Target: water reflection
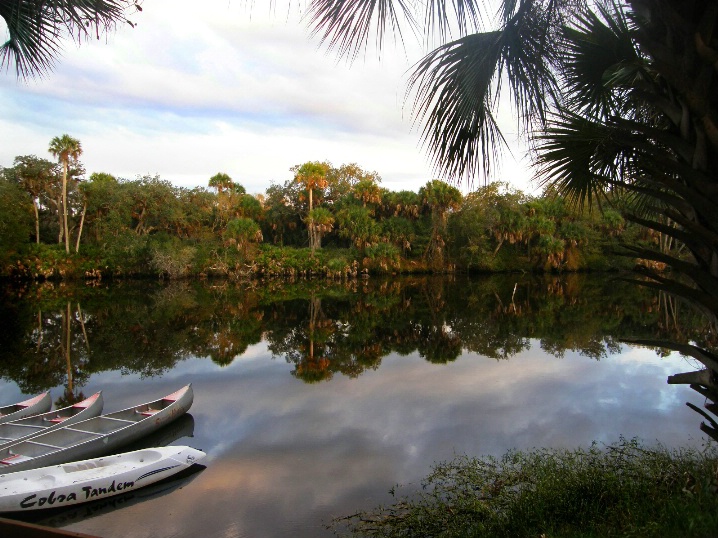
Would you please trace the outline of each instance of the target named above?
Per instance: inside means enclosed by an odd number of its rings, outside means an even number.
[[[629,340],[644,346],[659,340],[668,340],[685,351],[690,341],[709,352],[718,348],[715,331],[697,314],[664,295],[611,278],[572,274],[544,277],[508,275],[480,279],[416,277],[380,281],[372,280],[235,283],[226,281],[157,283],[153,282],[127,282],[91,287],[46,283],[6,289],[0,305],[0,316],[9,322],[0,350],[0,376],[16,384],[26,394],[34,394],[60,385],[65,388],[57,406],[80,400],[89,377],[106,371],[148,378],[172,371],[189,358],[201,358],[225,369],[243,358],[248,349],[262,342],[273,359],[288,363],[292,377],[311,384],[333,380],[337,374],[352,379],[379,368],[386,356],[416,354],[431,364],[448,364],[471,354],[507,361],[537,345],[542,351],[559,358],[573,352],[596,361],[621,352],[621,341]],[[718,394],[691,373],[685,381],[714,402]],[[718,429],[718,425],[708,416],[708,422],[706,434]],[[665,355],[663,348],[653,347],[656,354]]]
[[[109,537],[322,536],[322,522],[389,500],[388,491],[395,483],[417,484],[433,463],[452,458],[456,453],[501,455],[510,448],[565,447],[615,441],[619,434],[676,445],[696,441],[695,415],[683,402],[702,403],[690,389],[665,384],[668,376],[686,368],[679,357],[648,348],[620,344],[621,338],[668,338],[711,346],[710,335],[700,318],[680,309],[666,317],[663,297],[619,282],[576,275],[542,278],[509,275],[487,279],[408,278],[394,281],[266,283],[188,282],[168,285],[119,283],[103,287],[28,286],[7,293],[0,310],[9,330],[0,335],[0,399],[17,402],[16,393],[66,390],[71,377],[73,392],[103,390],[107,411],[124,408],[192,381],[195,394],[191,438],[178,441],[208,452],[207,468],[186,488],[88,518],[56,522],[70,530]],[[171,506],[172,517],[156,518]],[[69,341],[71,369],[66,360]]]
[[[353,378],[380,366],[382,358],[393,352],[405,355],[415,351],[431,363],[450,363],[466,350],[497,359],[507,359],[528,348],[530,339],[536,339],[543,350],[559,358],[569,350],[597,360],[618,351],[620,339],[669,339],[680,342],[694,341],[715,348],[704,322],[687,310],[682,312],[652,292],[609,279],[586,278],[579,275],[540,278],[508,276],[483,279],[408,278],[394,281],[306,282],[291,284],[274,282],[259,284],[176,282],[164,287],[154,283],[112,285],[100,288],[35,285],[8,291],[2,305],[3,318],[14,317],[13,332],[0,349],[0,375],[18,384],[25,393],[35,393],[64,383],[66,391],[60,400],[70,402],[82,398],[82,387],[91,374],[112,369],[147,376],[162,374],[189,357],[206,357],[222,367],[231,364],[251,346],[265,338],[273,355],[292,364],[294,377],[310,383],[329,380],[337,373]]]

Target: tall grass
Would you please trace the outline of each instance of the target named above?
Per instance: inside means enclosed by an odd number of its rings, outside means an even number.
[[[330,526],[337,535],[379,537],[582,537],[718,537],[718,451],[711,443],[700,449],[669,450],[663,447],[647,448],[637,441],[622,439],[618,442],[602,448],[595,444],[588,449],[565,450],[537,449],[530,451],[510,451],[501,458],[485,457],[480,458],[462,457],[435,466],[418,493],[401,496],[393,489],[395,504],[337,519]]]

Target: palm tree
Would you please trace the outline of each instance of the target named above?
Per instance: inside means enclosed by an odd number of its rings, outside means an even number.
[[[137,0],[4,0],[0,2],[0,15],[6,23],[9,36],[7,41],[0,47],[0,65],[7,66],[14,62],[18,78],[24,78],[45,74],[52,69],[62,49],[62,41],[67,38],[86,39],[93,37],[99,38],[101,33],[112,31],[120,24],[133,24],[127,18],[130,12],[142,11]]]
[[[382,197],[382,192],[377,182],[372,178],[363,178],[356,183],[352,188],[352,193],[356,199],[362,202],[362,206],[366,207],[367,203],[377,205],[381,203]]]
[[[337,217],[339,232],[339,236],[349,239],[355,247],[363,253],[368,247],[379,242],[381,234],[381,228],[378,222],[374,219],[370,210],[365,207],[352,204],[338,212]]]
[[[679,242],[691,252],[690,259],[656,249],[628,247],[628,254],[669,266],[679,278],[669,278],[646,265],[638,266],[648,285],[685,297],[715,317],[718,313],[718,110],[718,83],[714,77],[718,46],[715,37],[704,28],[705,21],[716,20],[717,1],[673,3],[665,0],[653,6],[658,16],[643,17],[644,11],[629,13],[615,5],[597,12],[586,12],[564,31],[566,76],[565,86],[572,97],[559,108],[537,140],[539,174],[563,193],[580,203],[611,191],[626,192],[630,203],[623,211],[624,217]]]
[[[316,161],[304,163],[303,165],[293,167],[291,171],[295,172],[295,181],[304,186],[308,193],[308,211],[311,212],[313,208],[313,192],[317,189],[324,189],[328,184],[327,175],[329,171],[330,167],[327,163],[323,163]]]
[[[225,191],[231,191],[234,185],[235,185],[232,179],[227,173],[219,172],[210,178],[208,183],[208,187],[217,189],[217,193],[221,194]]]
[[[50,141],[49,152],[58,159],[62,167],[62,198],[63,232],[65,241],[66,253],[70,253],[69,238],[67,199],[67,179],[70,162],[75,163],[82,153],[82,149],[80,141],[66,134],[59,137],[55,137]]]
[[[245,217],[239,217],[229,221],[224,235],[231,243],[235,244],[238,250],[246,257],[248,247],[251,242],[257,243],[261,242],[263,238],[260,227],[253,219]]]
[[[47,193],[49,187],[56,177],[57,171],[57,165],[44,159],[39,158],[34,155],[29,155],[25,156],[17,156],[14,160],[14,164],[13,171],[20,186],[29,194],[32,199],[35,217],[35,236],[36,244],[40,244],[40,220],[39,216],[40,204],[40,198]]]
[[[328,182],[327,175],[330,168],[329,164],[315,161],[297,165],[291,169],[295,174],[295,182],[303,185],[308,194],[308,212],[306,221],[308,229],[308,234],[311,251],[316,249],[317,233],[319,233],[319,244],[321,241],[321,231],[326,223],[319,223],[319,221],[325,220],[326,215],[322,212],[320,218],[312,217],[313,207],[313,194],[315,190],[327,188]]]
[[[449,212],[458,208],[462,202],[463,196],[458,189],[440,180],[432,180],[419,190],[419,195],[424,205],[431,211],[432,221],[432,231],[424,256],[431,258],[436,265],[443,266],[443,256],[448,216]]]
[[[334,225],[335,219],[332,213],[327,209],[323,207],[318,207],[310,211],[305,219],[309,235],[310,249],[313,251],[321,247],[322,236],[332,231]]]
[[[236,184],[228,174],[220,172],[209,178],[208,186],[217,190],[217,208],[221,227],[225,225],[229,219],[228,215],[231,204],[230,198]]]

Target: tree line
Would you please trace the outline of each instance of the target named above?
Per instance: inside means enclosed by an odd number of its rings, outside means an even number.
[[[196,275],[319,274],[350,276],[371,272],[522,271],[604,270],[634,263],[634,259],[621,262],[610,255],[622,244],[668,250],[677,248],[657,235],[624,220],[620,212],[621,199],[616,196],[612,208],[585,208],[580,211],[552,189],[536,197],[494,182],[464,195],[455,187],[438,179],[429,181],[416,191],[392,191],[382,187],[380,175],[353,163],[336,167],[327,162],[311,161],[292,167],[284,183],[273,182],[262,194],[251,194],[224,172],[208,178],[207,187],[181,188],[156,175],[125,179],[106,173],[92,173],[85,179],[81,142],[66,134],[53,139],[48,147],[57,163],[34,155],[16,156],[12,166],[0,168],[0,237],[3,275],[29,278],[155,275],[172,278]]]

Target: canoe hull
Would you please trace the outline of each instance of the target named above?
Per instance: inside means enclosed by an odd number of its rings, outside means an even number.
[[[45,467],[6,475],[0,475],[0,512],[25,512],[44,509],[65,507],[101,499],[124,493],[150,485],[185,470],[205,457],[205,453],[186,446],[173,446],[142,450],[49,467]]]
[[[49,391],[30,399],[13,405],[0,408],[0,424],[16,420],[37,414],[46,412],[50,410],[52,406],[52,401]]]
[[[110,453],[141,438],[184,415],[192,405],[193,395],[191,384],[178,391],[158,400],[116,412],[92,418],[42,434],[0,450],[0,472],[7,474],[19,471],[60,464],[66,462],[97,457]]]
[[[101,391],[88,398],[71,406],[0,424],[0,450],[14,444],[34,437],[38,435],[100,415],[104,404]]]

